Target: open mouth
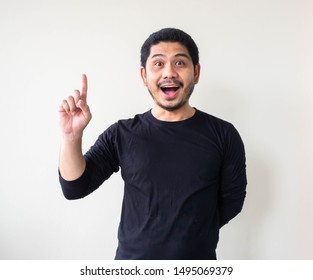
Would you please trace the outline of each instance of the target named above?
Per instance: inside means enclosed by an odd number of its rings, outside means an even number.
[[[174,95],[178,90],[180,88],[175,86],[171,87],[163,86],[165,87],[161,87],[161,90],[165,93],[163,94],[170,95]]]
[[[158,84],[159,89],[163,92],[165,98],[168,99],[172,99],[176,98],[177,95],[181,87],[182,88],[183,88],[183,84],[181,81],[172,79],[167,79],[169,80],[164,80]]]

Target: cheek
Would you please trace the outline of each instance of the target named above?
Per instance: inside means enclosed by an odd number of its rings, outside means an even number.
[[[144,85],[148,87],[149,86],[153,85],[153,83],[155,83],[156,76],[155,73],[148,68],[147,69],[141,68],[141,77],[144,84]]]
[[[147,76],[146,81],[146,85],[152,87],[157,87],[158,81],[158,79],[152,75],[148,75],[150,76]]]
[[[195,84],[195,80],[193,76],[190,76],[186,77],[184,80],[183,78],[185,88],[186,87],[190,87],[188,86],[193,85]]]

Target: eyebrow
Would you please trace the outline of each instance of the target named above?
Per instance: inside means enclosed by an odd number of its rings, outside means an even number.
[[[186,55],[188,54],[182,53],[178,53],[173,56],[175,57],[184,57],[188,59],[191,59],[190,56]],[[167,55],[161,54],[154,54],[151,58],[151,59],[157,57],[164,57]]]

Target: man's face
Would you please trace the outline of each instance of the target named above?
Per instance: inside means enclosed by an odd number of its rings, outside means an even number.
[[[189,105],[189,99],[194,89],[194,85],[198,83],[200,72],[200,64],[194,66],[188,51],[182,44],[175,42],[161,42],[152,46],[150,50],[150,54],[147,60],[146,68],[142,67],[141,70],[141,76],[145,85],[148,89],[157,106],[168,111],[175,111]]]

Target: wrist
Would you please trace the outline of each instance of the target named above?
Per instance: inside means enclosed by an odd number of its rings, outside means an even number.
[[[62,140],[66,142],[73,143],[81,143],[82,141],[83,134],[82,132],[80,133],[63,133],[62,136]]]

